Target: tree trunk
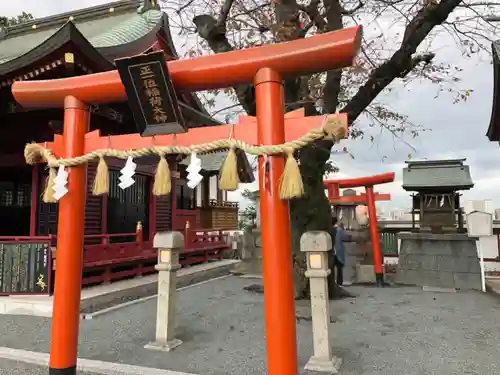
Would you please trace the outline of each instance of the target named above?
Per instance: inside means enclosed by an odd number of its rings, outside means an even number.
[[[300,167],[304,183],[305,195],[303,198],[292,200],[290,204],[292,243],[294,276],[295,294],[296,299],[309,298],[309,283],[305,276],[306,266],[306,261],[305,254],[300,251],[300,238],[303,233],[314,230],[329,231],[331,227],[331,212],[330,205],[324,191],[323,181],[323,177],[325,169],[325,164],[330,155],[331,142],[322,141],[302,149],[299,154]],[[337,298],[347,296],[345,291],[336,285],[333,270],[328,281],[330,298]],[[329,266],[332,268],[334,252],[332,250],[329,254]]]

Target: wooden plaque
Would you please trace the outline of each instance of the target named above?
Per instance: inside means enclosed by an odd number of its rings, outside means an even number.
[[[141,136],[147,136],[183,133],[188,130],[179,107],[177,98],[163,53],[159,51],[151,53],[116,60],[116,65],[127,95],[129,105],[133,114],[137,129]]]
[[[51,294],[51,252],[49,243],[41,242],[0,242],[0,295],[31,294]]]

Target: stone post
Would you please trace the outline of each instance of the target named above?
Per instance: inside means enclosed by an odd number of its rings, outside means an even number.
[[[307,270],[304,275],[309,278],[310,283],[311,309],[314,352],[305,367],[308,371],[326,372],[330,374],[337,374],[342,363],[341,358],[333,356],[331,352],[329,332],[330,322],[330,316],[328,294],[328,287],[327,278],[331,271],[328,267],[328,253],[332,248],[332,241],[330,236],[327,232],[317,231],[311,231],[303,234],[300,241],[300,245],[301,251],[306,253],[307,261]]]
[[[184,247],[184,237],[182,233],[178,232],[160,232],[155,235],[153,246],[158,249],[158,264],[154,267],[158,272],[157,318],[156,323],[156,336],[155,341],[146,345],[145,348],[154,350],[169,351],[182,344],[181,340],[175,338],[176,320],[176,302],[177,298],[176,285],[177,278],[176,271],[181,268],[179,261],[179,253]]]

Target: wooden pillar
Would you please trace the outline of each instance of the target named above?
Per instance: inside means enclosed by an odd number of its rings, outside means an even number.
[[[37,219],[39,200],[39,187],[40,182],[39,173],[39,164],[35,164],[32,168],[31,198],[30,217],[30,227],[29,236],[31,237],[36,236],[37,223]]]
[[[202,198],[201,207],[209,207],[210,197],[210,183],[211,175],[207,175],[202,181]]]
[[[293,277],[290,223],[288,203],[279,197],[279,183],[284,167],[285,160],[282,155],[268,156],[265,166],[265,157],[259,157],[259,178],[263,265],[267,355],[267,367],[269,375],[298,375]],[[263,68],[257,72],[255,79],[257,124],[258,130],[258,144],[266,145],[281,144],[285,142],[284,119],[284,93],[281,76],[270,68]]]
[[[107,194],[103,194],[101,198],[101,234],[103,235],[107,235],[108,233],[108,209],[109,195],[109,191]],[[108,244],[109,242],[109,237],[102,237],[101,242],[103,244]]]
[[[53,308],[51,346],[49,369],[49,375],[76,375],[79,321],[80,317],[80,304],[83,258],[83,247],[87,168],[85,164],[80,166],[69,168],[68,185],[68,193],[60,199],[59,204],[56,275]],[[73,158],[84,154],[85,134],[89,130],[90,115],[85,104],[74,97],[68,95],[64,102],[64,126],[63,137],[65,149],[63,157]]]
[[[148,240],[152,242],[156,233],[157,201],[157,197],[152,193],[152,189],[149,189],[149,203],[148,207],[149,207],[148,211],[149,221],[149,235]],[[153,179],[151,179],[152,184],[153,183]]]
[[[171,200],[171,214],[172,216],[171,221],[172,231],[179,230],[176,225],[177,223],[177,191],[176,187],[177,179],[178,178],[172,177],[171,182],[171,196],[170,194]]]
[[[216,200],[218,201],[222,201],[222,190],[220,188],[219,178],[217,175],[216,182]]]

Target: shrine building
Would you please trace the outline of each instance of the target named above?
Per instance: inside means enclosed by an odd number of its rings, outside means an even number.
[[[41,199],[48,173],[47,168],[27,165],[22,152],[26,143],[52,141],[55,134],[62,134],[63,109],[27,110],[18,105],[12,96],[11,87],[14,81],[57,79],[115,70],[115,59],[162,50],[166,60],[178,59],[170,31],[168,16],[152,1],[126,0],[34,20],[23,24],[0,28],[0,223],[0,242],[3,257],[25,259],[27,265],[33,255],[23,250],[33,243],[50,242],[52,265],[54,270],[57,257],[57,229],[58,203],[44,203]],[[104,282],[154,271],[157,253],[152,247],[152,239],[155,232],[176,230],[185,232],[186,245],[182,257],[183,264],[202,262],[212,258],[220,259],[226,246],[223,230],[238,229],[238,204],[227,201],[226,193],[218,189],[218,172],[227,152],[201,155],[204,179],[198,188],[190,189],[186,184],[186,163],[183,156],[169,159],[172,176],[172,194],[164,197],[153,197],[151,190],[157,159],[151,157],[133,160],[138,164],[134,184],[125,190],[119,189],[117,181],[125,161],[107,159],[110,175],[110,192],[102,196],[92,196],[92,186],[97,164],[88,165],[85,226],[84,285]],[[101,136],[137,133],[136,127],[128,103],[124,102],[107,105],[91,105],[90,131],[100,129]],[[189,128],[218,125],[217,121],[208,114],[195,94],[177,91],[177,95],[181,112]],[[253,182],[253,170],[242,156],[241,182]],[[0,293],[22,292],[12,283],[0,286]],[[8,264],[3,260],[0,268]]]

